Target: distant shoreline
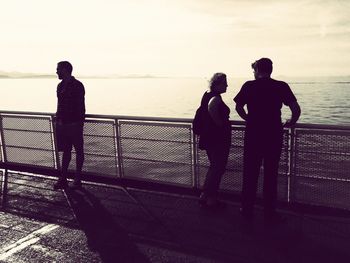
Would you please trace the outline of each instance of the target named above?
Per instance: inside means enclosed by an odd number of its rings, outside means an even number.
[[[198,77],[190,77],[186,76],[182,77],[164,76],[144,75],[116,75],[98,76],[80,75],[75,76],[78,78],[89,79],[162,79],[167,78],[165,79],[172,78],[200,78]],[[57,75],[35,74],[15,73],[17,74],[0,74],[0,79],[42,79],[40,78],[46,79],[57,78]]]
[[[334,83],[345,84],[350,83],[350,76],[292,76],[278,75],[276,76],[272,75],[272,78],[287,81],[285,82],[292,83],[308,84],[315,83]],[[128,74],[124,75],[114,74],[108,75],[76,75],[77,78],[88,79],[199,79],[201,78],[208,79],[208,76],[162,76],[147,74]],[[57,74],[33,73],[11,72],[0,71],[0,79],[57,79]],[[228,79],[234,79],[247,80],[252,79],[252,76],[246,77],[238,77],[230,78],[228,73]]]
[[[41,78],[57,78],[57,77],[52,75],[52,76],[41,75],[25,76],[12,76],[4,75],[0,75],[0,79],[32,79],[32,78],[36,79]]]

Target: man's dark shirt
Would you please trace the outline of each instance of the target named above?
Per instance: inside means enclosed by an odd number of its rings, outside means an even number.
[[[234,99],[235,102],[243,105],[247,105],[248,115],[247,124],[247,128],[258,128],[268,130],[282,127],[281,112],[282,104],[289,106],[291,103],[296,102],[296,98],[287,83],[269,78],[263,78],[255,80],[248,81],[244,84],[239,92]]]
[[[56,116],[57,120],[63,123],[72,123],[83,122],[85,118],[85,98],[84,100],[85,92],[84,85],[73,77],[68,81],[66,82],[61,81],[57,87],[57,96],[58,100]]]

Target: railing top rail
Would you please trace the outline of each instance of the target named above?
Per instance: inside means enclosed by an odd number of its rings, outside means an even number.
[[[40,112],[23,111],[14,111],[0,110],[0,114],[18,115],[32,115],[39,116],[37,115],[42,116],[54,116],[55,114],[56,113]]]
[[[89,118],[110,119],[115,119],[136,120],[152,121],[181,122],[188,122],[188,123],[192,122],[192,118],[180,118],[158,117],[137,116],[115,115],[93,114],[86,114],[86,117]],[[0,110],[0,114],[19,115],[30,115],[51,116],[55,116],[55,113],[45,112],[20,111],[14,111]]]
[[[86,118],[110,119],[138,120],[147,121],[173,122],[190,123],[192,122],[192,118],[185,118],[163,117],[159,117],[137,116],[115,115],[93,114],[86,114]],[[350,125],[323,124],[301,123],[297,123],[294,128],[319,129],[323,129],[344,130],[350,130]],[[55,113],[45,112],[18,111],[14,111],[0,110],[0,114],[19,115],[51,116],[55,116]],[[229,122],[233,125],[237,125],[242,126],[246,122],[238,120],[232,120]]]
[[[304,123],[297,123],[295,126],[295,128],[299,128],[316,129],[324,129],[341,130],[345,130],[350,131],[350,124],[349,126],[345,125],[326,124],[314,124],[308,123],[310,124]]]

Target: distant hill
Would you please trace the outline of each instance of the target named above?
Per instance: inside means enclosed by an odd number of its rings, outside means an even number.
[[[33,73],[13,72],[0,71],[0,79],[9,78],[57,78],[57,74],[51,74]],[[129,74],[125,75],[114,74],[110,75],[94,75],[96,76],[90,75],[79,75],[76,77],[83,78],[166,78],[168,77],[161,76],[157,76],[146,74]]]
[[[58,77],[56,75],[48,74],[32,73],[14,72],[10,72],[0,71],[0,78],[54,78]]]

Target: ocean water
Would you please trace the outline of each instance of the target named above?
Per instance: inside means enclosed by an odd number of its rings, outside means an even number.
[[[192,118],[202,96],[208,85],[208,80],[196,78],[173,79],[169,78],[147,78],[145,79],[80,79],[85,84],[87,113],[98,114],[140,116]],[[187,131],[170,129],[165,131],[163,126],[158,130],[152,127],[152,132],[144,128],[140,129],[129,127],[123,139],[123,151],[124,175],[156,181],[157,180],[190,185],[192,179],[190,160],[191,151],[190,144],[181,142],[188,137]],[[291,189],[297,194],[297,201],[348,209],[349,192],[340,179],[349,179],[348,173],[350,166],[347,155],[349,145],[346,135],[335,137],[315,137],[311,135],[304,140],[308,150],[304,153],[299,151],[298,162],[301,164],[298,171],[298,185],[293,184]],[[289,79],[288,81],[302,108],[301,123],[310,123],[350,125],[350,82],[346,80],[328,79]],[[1,110],[48,112],[55,112],[57,79],[0,79]],[[113,178],[116,170],[114,138],[90,137],[85,140],[85,156],[84,171],[97,172]],[[241,187],[243,143],[242,137],[236,136],[233,140],[232,152],[221,187],[239,192]],[[52,167],[52,154],[44,150],[34,155],[32,151],[21,148],[21,155],[15,147],[8,147],[6,156],[14,162],[35,164]],[[42,134],[39,141],[37,134],[30,135],[7,130],[6,142],[12,145],[23,145],[34,148],[41,148],[50,144],[51,134]],[[241,79],[229,79],[227,93],[222,97],[231,109],[231,120],[241,120],[235,112],[233,100],[245,80]],[[286,180],[284,175],[287,168],[286,158],[282,159],[280,166],[279,198],[285,201],[286,195]],[[207,159],[204,152],[201,152],[198,160],[201,165],[199,179],[202,184],[206,171]],[[167,140],[156,142],[149,139],[155,134]],[[110,128],[98,126],[99,132],[93,132],[104,134]],[[284,120],[289,117],[288,109],[284,106],[283,115]],[[333,151],[341,154],[329,155],[324,153]],[[42,127],[41,123],[36,123],[34,127],[28,128]],[[332,180],[318,180],[318,178],[328,178]],[[74,160],[69,167],[74,168]],[[11,124],[7,121],[7,128]],[[139,140],[132,140],[135,136]]]
[[[208,87],[208,80],[204,78],[142,78],[100,79],[86,78],[81,80],[85,86],[86,92],[86,105],[87,113],[96,114],[165,117],[192,118],[202,95]],[[314,78],[295,78],[293,79],[283,79],[289,83],[301,106],[302,114],[299,123],[329,124],[350,125],[350,83],[349,79],[325,78],[320,79]],[[51,112],[56,112],[56,88],[59,81],[55,79],[30,79],[0,79],[0,91],[1,97],[0,110]],[[234,109],[233,97],[237,94],[245,79],[228,79],[228,92],[223,94],[223,98],[231,110],[230,119],[235,120],[241,120]],[[285,120],[290,117],[289,109],[285,106],[282,111],[282,116]]]

